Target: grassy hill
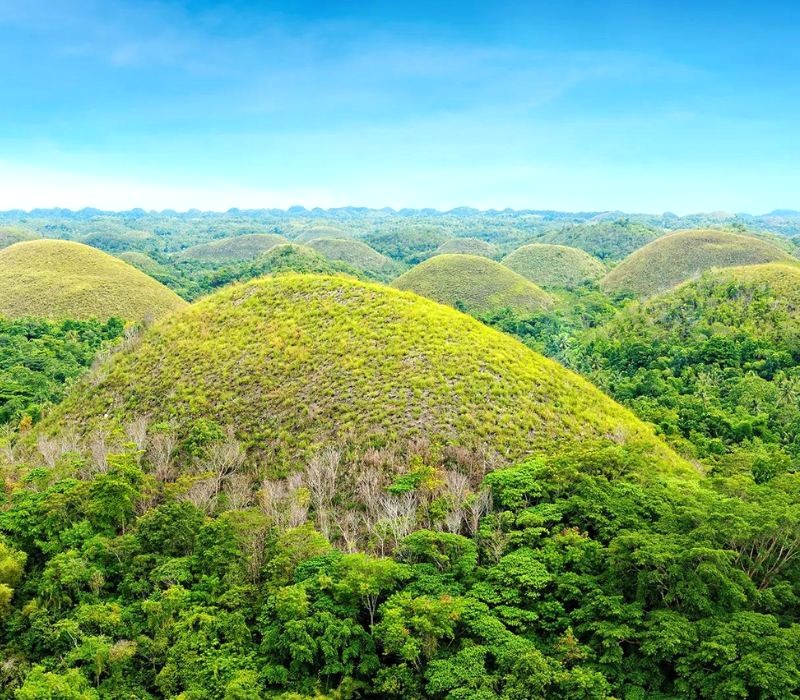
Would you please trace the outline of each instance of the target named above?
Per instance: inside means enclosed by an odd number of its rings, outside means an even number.
[[[754,237],[718,230],[701,229],[677,232],[654,241],[627,258],[609,273],[601,282],[601,286],[608,292],[631,292],[639,296],[648,296],[671,288],[712,268],[719,267],[730,267],[775,262],[797,263],[797,259],[768,242]]]
[[[307,243],[313,240],[321,238],[330,238],[341,239],[349,237],[345,229],[332,226],[318,225],[319,226],[302,227],[293,231],[286,231],[287,235],[292,238],[292,241],[296,243]]]
[[[412,291],[420,295],[474,314],[483,314],[507,308],[521,314],[537,312],[551,306],[552,300],[548,294],[528,280],[497,262],[478,256],[452,254],[436,256],[418,265],[395,280],[391,285],[398,289]]]
[[[47,420],[47,426],[72,425],[83,430],[145,414],[155,421],[173,421],[180,431],[201,417],[231,428],[252,450],[269,449],[278,453],[274,463],[299,464],[322,446],[347,442],[354,448],[403,446],[413,439],[428,440],[434,449],[447,445],[489,448],[503,463],[574,441],[613,436],[616,440],[645,449],[655,465],[680,469],[684,465],[652,434],[651,429],[578,376],[527,349],[521,343],[447,307],[380,285],[340,277],[285,275],[233,285],[161,320],[147,331],[136,348],[116,354],[91,381],[83,382]]]
[[[580,249],[601,260],[620,260],[662,235],[662,231],[642,223],[623,219],[612,221],[601,221],[570,226],[546,234],[541,238],[541,242],[563,245]]]
[[[289,243],[285,237],[274,234],[245,234],[187,248],[175,256],[178,261],[192,260],[211,263],[222,263],[254,259],[277,245]]]
[[[130,265],[101,251],[79,243],[56,240],[37,240],[16,244],[0,251],[0,314],[10,317],[33,316],[54,319],[71,318],[78,319],[118,317],[129,320],[138,320],[150,315],[159,316],[168,311],[186,305],[182,299],[158,282]]]
[[[454,238],[444,242],[437,249],[435,255],[448,254],[465,254],[482,256],[495,259],[499,254],[499,249],[494,245],[478,238],[465,237],[461,238]]]
[[[342,262],[366,273],[384,278],[390,277],[396,271],[397,265],[392,260],[378,252],[363,242],[349,239],[319,238],[309,241],[308,246],[329,260]]]
[[[552,287],[572,289],[588,281],[596,281],[605,274],[606,268],[601,262],[584,251],[560,245],[535,243],[524,246],[514,251],[502,260],[503,264],[527,279],[542,287]]]
[[[36,233],[20,227],[14,226],[0,226],[0,249],[2,249],[19,242],[38,239],[40,237]]]
[[[117,255],[118,258],[135,267],[146,274],[152,277],[167,276],[171,274],[170,268],[158,262],[148,255],[144,253],[133,251],[126,251]]]

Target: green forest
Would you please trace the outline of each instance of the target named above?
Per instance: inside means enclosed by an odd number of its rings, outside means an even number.
[[[294,209],[201,214],[41,210],[0,216],[0,699],[349,700],[383,698],[454,700],[781,700],[800,697],[800,217],[689,217],[519,211]]]

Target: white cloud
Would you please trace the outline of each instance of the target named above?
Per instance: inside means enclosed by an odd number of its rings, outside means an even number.
[[[75,210],[88,207],[110,210],[124,210],[139,207],[150,210],[172,209],[182,211],[194,208],[205,210],[222,211],[232,208],[285,208],[297,204],[326,207],[346,205],[324,189],[273,190],[225,185],[203,184],[195,186],[154,180],[146,183],[132,179],[88,175],[50,169],[30,167],[9,162],[0,162],[0,210],[61,207]]]

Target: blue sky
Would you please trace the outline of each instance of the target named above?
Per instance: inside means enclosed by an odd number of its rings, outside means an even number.
[[[688,212],[718,210],[764,212],[776,208],[800,208],[800,3],[780,2],[493,2],[256,2],[251,3],[0,0],[0,207],[204,208],[279,206],[457,206]]]

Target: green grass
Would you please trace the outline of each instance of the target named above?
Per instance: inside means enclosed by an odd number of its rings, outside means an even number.
[[[423,296],[473,314],[484,314],[507,308],[519,314],[533,313],[550,307],[553,300],[548,294],[528,280],[499,263],[479,256],[448,254],[433,257],[416,266],[393,282],[392,286],[402,290],[412,291]]]
[[[616,221],[601,221],[570,226],[546,234],[541,238],[541,242],[563,245],[580,249],[601,260],[608,261],[620,260],[662,235],[662,231],[640,223],[626,219],[621,219]]]
[[[699,229],[674,233],[654,241],[636,252],[617,266],[600,282],[605,291],[614,293],[629,292],[641,297],[648,296],[670,289],[683,282],[695,278],[705,271],[717,267],[730,267],[775,262],[798,263],[797,259],[768,242],[754,237],[718,230]]]
[[[527,279],[542,287],[549,287],[573,289],[586,282],[596,281],[605,274],[606,268],[600,261],[580,249],[560,245],[535,243],[520,247],[502,260],[503,264]]]
[[[0,229],[0,250],[19,242],[38,239],[40,237],[36,233],[20,227],[14,226],[2,226]]]
[[[158,262],[148,255],[144,253],[133,251],[127,251],[117,255],[118,258],[135,267],[146,274],[153,277],[162,276],[168,276],[172,273],[168,267]]]
[[[37,240],[15,244],[0,251],[0,314],[12,318],[31,316],[57,320],[67,318],[78,319],[119,317],[128,320],[139,320],[147,316],[159,316],[168,311],[186,305],[177,295],[155,280],[128,264],[101,251],[79,243],[56,240]]]
[[[494,245],[478,238],[466,237],[461,238],[454,238],[444,242],[437,249],[435,255],[448,254],[464,254],[477,255],[493,259],[499,256],[499,249]]]
[[[332,226],[318,225],[319,226],[302,227],[292,230],[286,231],[286,235],[291,238],[294,243],[307,243],[316,239],[323,238],[333,238],[337,239],[348,238],[347,232],[344,229]]]
[[[299,464],[322,446],[347,442],[353,447],[407,445],[409,440],[425,439],[435,448],[451,445],[489,448],[503,464],[572,443],[607,437],[646,451],[655,468],[689,468],[654,435],[651,429],[579,376],[530,350],[517,341],[451,309],[415,295],[349,278],[311,275],[284,275],[233,285],[161,320],[146,331],[137,347],[117,353],[96,374],[82,383],[45,421],[46,431],[69,425],[80,431],[123,423],[138,415],[148,415],[152,421],[172,421],[184,437],[192,422],[204,417],[232,430],[257,455],[272,452],[277,463]]]
[[[213,263],[221,263],[250,260],[255,258],[274,247],[288,242],[285,237],[273,234],[245,234],[187,248],[175,256],[178,261],[192,260]]]
[[[386,278],[396,271],[397,265],[392,260],[378,252],[363,242],[349,239],[320,238],[309,241],[308,246],[329,260],[342,262],[369,274]]]

